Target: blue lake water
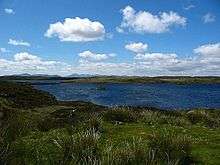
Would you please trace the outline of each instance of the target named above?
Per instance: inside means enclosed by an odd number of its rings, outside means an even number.
[[[123,105],[134,106],[146,106],[159,108],[166,109],[180,109],[203,108],[220,108],[220,84],[200,84],[180,85],[164,83],[160,84],[124,84],[110,83],[99,85],[101,84],[87,83],[63,83],[59,84],[35,85],[36,88],[46,91],[56,96],[57,100],[74,101],[87,101],[95,103],[100,105],[113,106],[119,106]]]

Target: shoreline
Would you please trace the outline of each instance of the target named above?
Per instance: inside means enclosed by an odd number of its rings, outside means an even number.
[[[74,83],[94,83],[101,84],[112,83],[116,83],[120,84],[127,83],[135,84],[136,83],[145,84],[166,83],[181,85],[194,84],[220,84],[220,77],[202,77],[172,76],[151,77],[147,77],[127,76],[106,76],[86,77],[38,77],[32,76],[28,77],[18,76],[0,76],[0,80],[5,81],[12,81],[24,83],[30,83],[30,81],[34,81],[30,84],[37,84],[41,81],[42,83],[39,84],[47,84]],[[42,82],[44,81],[52,81],[50,82]]]

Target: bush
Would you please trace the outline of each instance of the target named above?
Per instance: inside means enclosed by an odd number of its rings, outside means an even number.
[[[106,121],[115,122],[136,122],[137,120],[137,116],[135,112],[129,109],[123,108],[114,108],[116,109],[106,111],[104,114],[104,118]]]

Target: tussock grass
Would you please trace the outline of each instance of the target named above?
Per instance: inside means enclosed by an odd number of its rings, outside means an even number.
[[[104,119],[105,120],[111,122],[136,122],[138,119],[138,117],[136,113],[128,108],[124,107],[116,107],[111,110],[106,111],[103,115]]]
[[[85,163],[88,164],[93,163],[100,159],[101,153],[101,151],[98,145],[98,141],[100,137],[99,133],[97,132],[93,129],[87,131],[78,133],[78,134],[70,136],[71,137],[60,139],[58,136],[56,140],[54,140],[54,143],[62,153],[62,164],[71,163],[81,164]]]
[[[173,115],[168,113],[167,115],[166,113],[159,111],[143,111],[141,115],[142,116],[141,121],[149,125],[161,125],[166,124],[174,126],[189,126],[190,124],[190,122],[182,115]]]
[[[218,111],[216,112],[214,112],[214,110],[207,111],[203,110],[190,110],[192,111],[188,111],[186,114],[187,119],[193,124],[202,124],[210,128],[219,128],[220,126],[220,116]]]
[[[91,129],[97,132],[102,132],[103,130],[103,123],[102,118],[98,116],[92,115],[88,121],[86,125],[86,128],[91,130]]]
[[[158,160],[159,160],[166,164],[189,164],[193,163],[193,161],[191,153],[191,147],[192,139],[189,137],[185,135],[178,134],[176,133],[177,132],[164,130],[158,133],[153,133],[150,137],[148,144],[149,148],[156,153],[155,155],[155,159]]]

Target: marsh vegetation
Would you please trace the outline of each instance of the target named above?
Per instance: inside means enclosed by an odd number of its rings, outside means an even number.
[[[32,88],[32,86],[1,82],[0,87],[0,107],[1,117],[0,144],[0,164],[23,164],[61,164],[65,165],[74,164],[133,164],[153,164],[218,164],[220,161],[220,110],[207,110],[199,109],[187,111],[165,111],[149,108],[115,107],[111,108],[84,102],[73,102],[57,101],[54,97],[47,93]]]

